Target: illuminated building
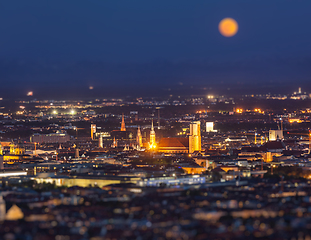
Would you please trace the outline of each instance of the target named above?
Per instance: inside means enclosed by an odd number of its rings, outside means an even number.
[[[156,147],[155,134],[153,123],[153,120],[152,123],[150,134],[150,138],[149,145],[150,149],[154,149]]]
[[[137,181],[137,185],[142,187],[151,186],[163,186],[163,184],[167,186],[173,185],[173,186],[177,185],[192,184],[201,184],[205,183],[206,179],[205,178],[198,175],[194,175],[192,176],[186,175],[188,176],[172,177],[159,177],[145,178],[141,180]]]
[[[189,151],[189,139],[187,138],[162,138],[159,143],[158,146],[158,152],[169,153],[169,154],[180,153],[188,153]]]
[[[125,123],[124,118],[124,114],[122,114],[122,118],[121,127],[120,131],[126,131]]]
[[[124,114],[122,114],[121,128],[118,130],[112,130],[111,133],[110,132],[112,138],[115,138],[119,140],[124,140],[129,141],[127,140],[131,141],[133,137],[133,135],[132,131],[128,131],[125,126]]]
[[[138,128],[136,138],[136,143],[139,148],[141,148],[143,146],[142,141],[142,136],[141,131],[139,126]]]
[[[17,205],[13,204],[11,208],[8,211],[6,215],[6,220],[11,221],[16,221],[24,218],[24,214],[23,213],[19,207]]]
[[[102,187],[113,184],[128,183],[132,183],[136,184],[136,182],[142,179],[138,177],[133,177],[111,176],[89,176],[81,177],[77,176],[73,177],[64,177],[58,176],[60,177],[37,177],[33,179],[38,183],[53,183],[57,186],[65,186],[70,187],[75,186],[86,187],[93,186]]]
[[[113,142],[111,146],[112,148],[116,148],[117,146],[117,142],[115,136]]]
[[[96,131],[96,124],[91,124],[91,139],[94,140],[94,138]]]
[[[101,134],[99,137],[98,146],[99,148],[103,148],[103,137]]]
[[[189,144],[189,153],[198,152],[202,151],[201,150],[201,136],[200,125],[200,121],[195,121],[191,123],[190,122],[190,127]]]
[[[287,121],[290,123],[300,123],[303,121],[301,119],[297,118],[292,118]]]
[[[64,143],[70,141],[70,137],[69,135],[65,133],[61,133],[57,132],[58,133],[41,134],[37,134],[39,133],[33,134],[30,138],[30,142],[39,143]]]
[[[274,141],[283,139],[283,131],[281,130],[269,130],[269,141]]]
[[[205,167],[195,166],[188,167],[182,166],[182,169],[188,174],[202,174],[202,172],[206,171],[206,168]]]
[[[79,158],[79,148],[75,148],[75,158]]]
[[[3,170],[5,171],[1,171],[0,174],[0,178],[3,177],[21,176],[23,176],[27,175],[27,172],[26,171],[16,170]]]
[[[16,145],[12,143],[10,145],[10,153],[8,154],[3,155],[3,160],[11,164],[11,163],[23,161],[27,159],[30,159],[31,157],[30,155],[26,155],[25,152],[25,148],[22,147],[18,144]]]
[[[214,130],[214,122],[206,122],[206,132],[217,132],[217,130]]]
[[[272,162],[273,161],[273,157],[271,152],[266,152],[264,155],[264,161],[267,162]]]
[[[298,92],[294,92],[291,96],[290,98],[295,100],[299,100],[301,99],[303,100],[308,98],[309,97],[307,93],[305,91],[304,94],[301,90],[301,87],[299,87],[298,90]]]

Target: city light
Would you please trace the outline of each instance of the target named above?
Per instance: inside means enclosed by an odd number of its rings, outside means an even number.
[[[17,176],[26,175],[27,175],[27,172],[17,171],[15,172],[0,172],[0,177]]]
[[[295,118],[287,120],[290,122],[288,123],[302,123],[302,120],[300,119]]]
[[[155,143],[153,144],[149,144],[149,149],[151,150],[155,150],[157,146]]]
[[[242,108],[238,108],[237,110],[236,108],[236,113],[243,113],[243,109]]]

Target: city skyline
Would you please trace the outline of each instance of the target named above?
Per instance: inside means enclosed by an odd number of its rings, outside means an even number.
[[[310,240],[311,215],[311,41],[310,0],[293,1],[289,0],[212,0],[132,1],[16,0],[0,2],[0,240],[29,240],[178,239],[221,239]]]

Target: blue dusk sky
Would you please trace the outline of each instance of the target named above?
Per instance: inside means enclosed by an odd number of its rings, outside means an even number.
[[[150,1],[142,0],[89,0],[55,0],[51,1],[35,0],[0,1],[0,77],[2,84],[0,94],[7,96],[11,89],[15,89],[15,94],[22,96],[28,91],[33,90],[35,95],[59,92],[64,96],[70,91],[78,93],[90,92],[89,86],[94,86],[93,91],[100,95],[138,95],[143,92],[150,94],[165,94],[172,90],[181,91],[191,88],[209,91],[242,89],[246,91],[261,92],[289,90],[299,85],[306,91],[311,91],[311,19],[310,14],[311,0],[165,0]],[[239,31],[235,36],[228,38],[221,35],[218,30],[218,23],[227,16],[235,19],[239,25]]]

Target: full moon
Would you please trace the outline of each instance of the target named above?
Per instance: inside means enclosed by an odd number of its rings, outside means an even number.
[[[238,29],[238,24],[234,19],[230,18],[226,18],[222,20],[221,20],[218,27],[221,34],[226,37],[231,37],[235,35],[237,33]]]

